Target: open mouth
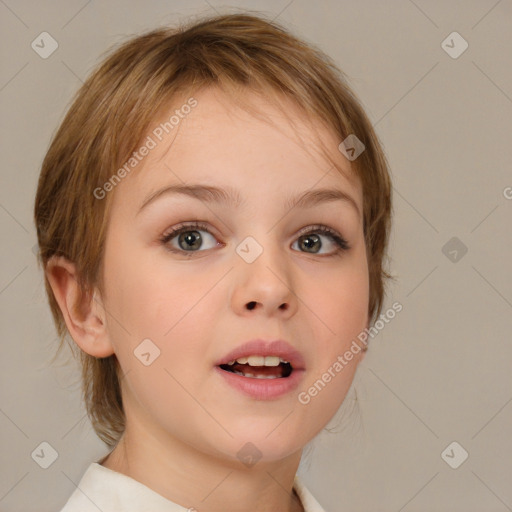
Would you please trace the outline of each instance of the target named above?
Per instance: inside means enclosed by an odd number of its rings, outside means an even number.
[[[284,360],[277,356],[250,356],[236,359],[225,364],[218,365],[222,370],[236,374],[244,377],[256,379],[268,379],[287,378],[292,374],[293,368],[289,361]]]

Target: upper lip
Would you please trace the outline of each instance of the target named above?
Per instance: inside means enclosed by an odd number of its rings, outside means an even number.
[[[263,356],[277,356],[290,363],[293,369],[297,370],[304,369],[305,364],[304,359],[300,352],[294,348],[291,344],[284,340],[267,341],[260,339],[256,339],[245,342],[224,356],[216,363],[216,367],[222,365],[234,360],[244,357],[248,357],[252,355]]]

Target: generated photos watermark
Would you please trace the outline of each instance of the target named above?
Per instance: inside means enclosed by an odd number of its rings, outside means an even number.
[[[175,110],[173,115],[170,116],[168,120],[161,123],[152,130],[151,134],[147,136],[144,142],[118,170],[100,187],[95,188],[93,192],[94,197],[100,200],[105,198],[108,192],[112,191],[146,156],[164,140],[165,136],[172,132],[179,124],[192,110],[198,103],[196,99],[191,97],[180,108]]]
[[[357,339],[353,340],[350,348],[341,355],[338,355],[337,359],[333,363],[307,390],[301,391],[298,395],[298,400],[301,404],[306,405],[315,397],[346,367],[356,354],[360,353],[368,344],[368,338],[374,338],[398,313],[402,311],[403,307],[400,302],[394,302],[390,308],[384,313],[379,316],[379,318],[370,329],[366,328],[358,334]],[[362,347],[358,342],[362,343]]]

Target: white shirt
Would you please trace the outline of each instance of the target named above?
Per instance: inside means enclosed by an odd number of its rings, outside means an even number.
[[[76,489],[60,512],[194,512],[194,508],[185,508],[165,498],[143,484],[121,473],[114,471],[96,462],[90,465],[82,477]],[[294,483],[294,488],[300,499],[305,512],[325,512],[324,510],[296,476]]]

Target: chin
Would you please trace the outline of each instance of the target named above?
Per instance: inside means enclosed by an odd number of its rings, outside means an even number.
[[[283,421],[283,416],[278,418],[267,418],[263,421],[260,417],[258,421],[245,423],[241,422],[234,428],[230,431],[233,436],[229,443],[230,447],[229,454],[232,458],[234,456],[239,460],[245,456],[256,458],[262,462],[273,462],[281,460],[294,454],[301,451],[304,446],[309,440],[304,438],[304,429],[294,425],[290,425],[285,428],[279,428],[280,423]]]

